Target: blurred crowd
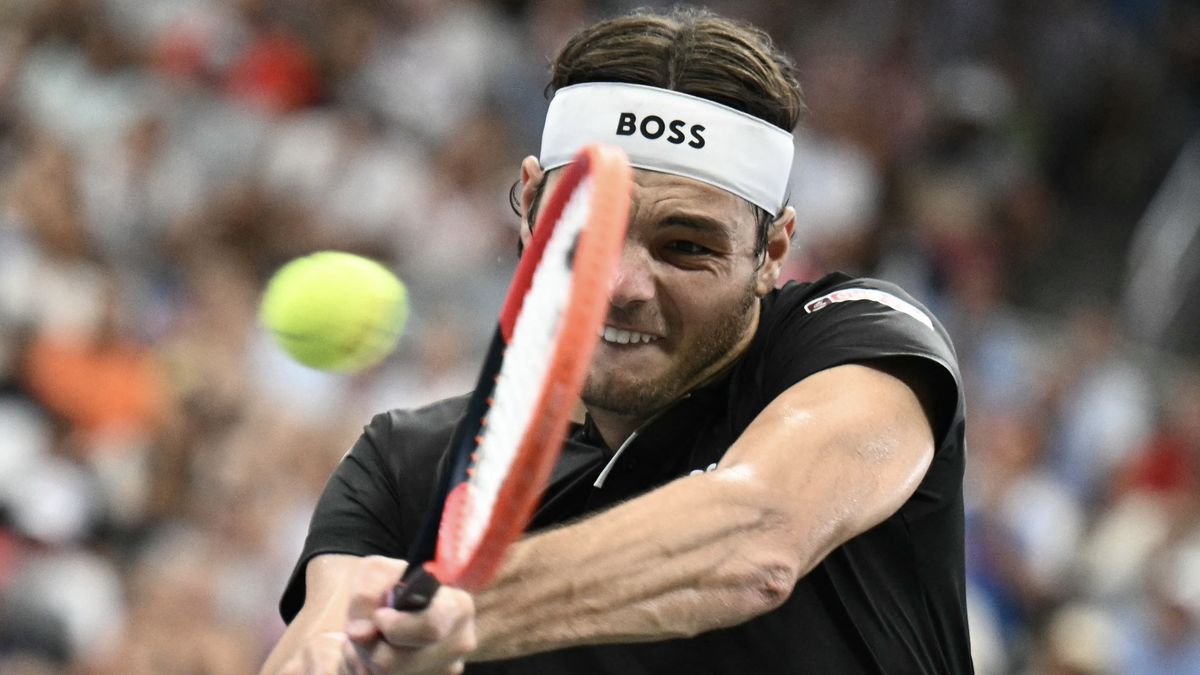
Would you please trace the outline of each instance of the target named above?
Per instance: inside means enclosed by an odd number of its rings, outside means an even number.
[[[7,674],[253,673],[283,628],[275,607],[327,475],[373,413],[467,391],[515,260],[517,224],[507,198],[522,155],[537,152],[548,58],[577,27],[636,4],[612,0],[3,0],[0,4],[0,672]],[[920,2],[742,0],[707,5],[766,27],[795,60],[809,109],[799,132],[791,199],[800,217],[788,277],[807,280],[833,269],[896,280],[935,310],[957,342],[969,405],[968,528],[969,599],[977,670],[982,674],[1200,674],[1200,345],[1184,331],[1146,333],[1129,314],[1130,241],[1200,123],[1200,8],[1164,0],[931,0]],[[399,350],[383,364],[357,376],[337,376],[306,369],[281,356],[255,320],[263,281],[286,259],[326,247],[362,253],[384,262],[409,283],[414,314]]]

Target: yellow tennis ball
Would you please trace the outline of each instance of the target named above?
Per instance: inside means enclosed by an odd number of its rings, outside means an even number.
[[[283,349],[299,362],[316,369],[353,373],[378,363],[393,350],[404,328],[408,313],[408,295],[405,285],[381,264],[363,257],[339,251],[321,251],[291,261],[278,270],[268,282],[260,307],[260,319]]]

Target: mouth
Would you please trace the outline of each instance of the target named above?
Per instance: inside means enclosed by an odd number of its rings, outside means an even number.
[[[616,328],[612,326],[604,326],[598,331],[598,335],[604,343],[625,345],[634,344],[648,344],[660,340],[662,337],[636,331]]]

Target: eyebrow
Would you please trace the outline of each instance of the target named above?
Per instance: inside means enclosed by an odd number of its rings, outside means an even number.
[[[659,221],[658,226],[662,227],[677,226],[695,230],[703,234],[716,235],[731,239],[730,228],[722,221],[704,215],[677,213],[665,217]]]

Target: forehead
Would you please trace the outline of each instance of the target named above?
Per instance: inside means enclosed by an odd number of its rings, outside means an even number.
[[[753,211],[747,201],[724,190],[691,178],[636,168],[633,173],[633,201],[636,207],[643,210],[670,210],[677,209],[702,210],[714,217],[751,216]]]
[[[752,233],[757,219],[754,207],[744,199],[722,189],[691,178],[642,169],[634,169],[630,221],[631,228],[641,225],[654,225],[678,216],[698,216],[727,225],[731,235],[738,235],[744,231]],[[552,190],[562,172],[555,169],[547,177],[546,194]]]

